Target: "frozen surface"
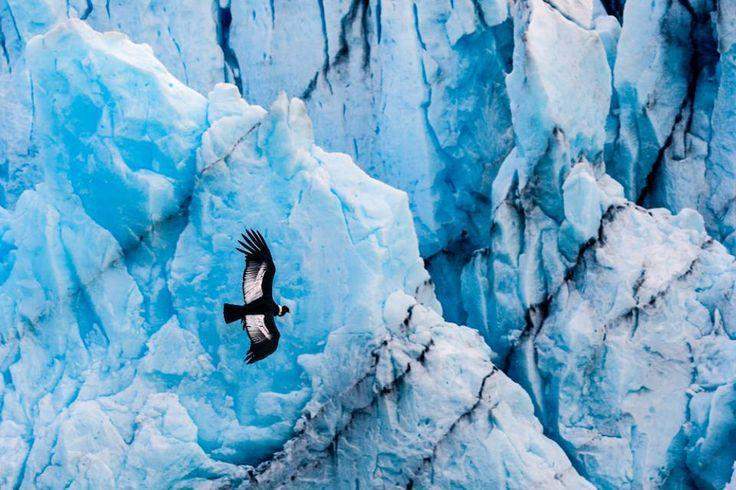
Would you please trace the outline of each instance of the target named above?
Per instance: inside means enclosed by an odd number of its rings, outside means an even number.
[[[677,487],[721,488],[734,482],[735,379],[734,260],[736,224],[734,54],[736,7],[733,2],[609,0],[425,1],[336,1],[7,0],[0,3],[0,388],[0,486],[102,486],[114,478],[147,486],[290,485],[343,485],[509,487],[585,486],[583,478],[602,488]],[[240,273],[232,241],[245,225],[263,229],[278,261],[277,292],[295,313],[285,319],[281,348],[257,370],[243,368],[247,339],[220,321],[220,303],[236,300]]]
[[[25,45],[33,35],[47,31],[58,19],[81,18],[97,30],[120,30],[134,41],[149,43],[158,59],[181,81],[205,96],[217,81],[234,82],[249,102],[267,106],[282,92],[303,98],[315,123],[315,140],[323,147],[350,154],[370,175],[408,193],[421,253],[427,259],[449,318],[465,322],[469,305],[463,305],[459,294],[461,269],[475,250],[490,245],[488,196],[494,176],[513,143],[513,128],[504,78],[511,68],[512,29],[506,1],[408,2],[353,2],[329,0],[311,2],[159,0],[46,0],[42,2],[10,0],[4,4],[0,21],[8,56],[0,59],[0,94],[0,108],[15,116],[0,122],[0,164],[10,177],[2,186],[1,201],[13,204],[23,190],[41,181],[32,118],[35,101],[25,60]]]
[[[421,261],[406,194],[369,177],[344,154],[328,153],[314,145],[311,122],[301,101],[280,95],[268,111],[244,102],[233,85],[219,84],[204,98],[170,75],[148,49],[116,33],[100,34],[78,20],[64,22],[26,46],[36,97],[34,121],[42,153],[43,181],[22,193],[12,209],[2,209],[2,378],[1,486],[32,487],[179,486],[248,484],[255,478],[274,485],[294,475],[312,480],[312,471],[328,475],[335,486],[357,480],[395,485],[424,484],[523,487],[555,480],[560,488],[587,486],[558,445],[543,435],[528,395],[490,362],[490,352],[476,331],[444,322]],[[239,329],[221,321],[221,303],[237,299],[242,265],[232,242],[245,225],[264,229],[278,266],[277,294],[294,312],[282,322],[281,348],[255,369],[242,361],[248,340]],[[473,447],[462,464],[452,457],[456,447]],[[286,444],[283,455],[255,470],[248,467],[269,459]]]
[[[472,330],[445,323],[435,312],[415,303],[414,299],[401,292],[389,297],[384,311],[386,326],[383,341],[373,350],[371,366],[351,387],[332,400],[329,407],[308,405],[305,417],[298,422],[296,435],[274,459],[260,466],[253,476],[253,482],[281,486],[296,481],[301,487],[395,486],[483,488],[543,486],[547,488],[592,488],[573,468],[559,447],[541,434],[542,427],[534,418],[532,405],[526,393],[489,362],[487,348],[477,348],[481,337]],[[447,386],[450,379],[454,380],[450,398],[437,386]]]
[[[580,473],[600,488],[651,486],[722,488],[731,477],[734,458],[732,443],[736,414],[730,405],[736,374],[733,369],[736,264],[725,247],[706,234],[705,221],[695,210],[684,208],[676,216],[663,209],[646,210],[625,198],[637,184],[612,171],[624,186],[605,173],[606,146],[610,143],[608,101],[589,97],[562,111],[549,95],[572,83],[582,93],[609,94],[610,78],[575,74],[580,65],[604,74],[608,51],[581,40],[592,34],[556,15],[545,3],[517,2],[517,48],[508,85],[516,127],[533,128],[530,132],[517,129],[517,146],[504,163],[493,185],[494,227],[490,258],[466,268],[469,282],[484,293],[482,315],[490,324],[484,331],[500,365],[530,393],[546,432],[565,449]],[[562,29],[581,37],[564,52],[569,68],[539,54],[535,42],[548,47]],[[625,22],[614,71],[615,103],[621,104],[621,131],[617,145],[623,144],[626,102],[616,81],[628,42]],[[675,90],[677,85],[660,81],[647,86],[654,90]],[[637,8],[636,2],[626,2],[626,10]],[[491,275],[493,288],[481,281]],[[619,158],[615,164],[635,168]],[[640,66],[633,74],[645,74]],[[564,116],[574,114],[571,124]]]
[[[517,366],[531,379],[538,379],[540,417],[556,432],[561,443],[576,448],[577,462],[595,485],[621,487],[644,481],[656,486],[664,485],[721,488],[729,478],[735,456],[732,437],[736,414],[733,410],[736,344],[733,294],[736,289],[736,265],[721,245],[704,234],[702,219],[690,210],[673,217],[664,211],[648,212],[627,203],[610,207],[604,216],[600,232],[571,269],[559,290],[544,307],[548,312],[534,338],[535,365]]]
[[[0,87],[19,91],[7,103],[24,118],[13,123],[17,132],[30,132],[33,107],[23,49],[32,35],[46,31],[56,20],[79,17],[98,30],[121,30],[135,41],[149,43],[159,60],[181,81],[205,95],[218,80],[235,82],[247,100],[266,106],[282,91],[304,98],[315,121],[316,140],[323,146],[350,153],[372,176],[408,192],[423,254],[430,255],[469,233],[474,245],[487,244],[487,227],[474,216],[488,214],[483,197],[513,140],[508,102],[503,83],[511,55],[507,4],[501,1],[459,1],[452,10],[440,3],[319,1],[306,3],[257,1],[187,1],[45,0],[41,2],[5,1],[2,30],[8,55],[0,63],[9,73],[0,79]],[[3,134],[10,171],[23,175],[25,187],[38,180],[28,156],[22,153],[30,147],[28,135]],[[14,201],[23,189],[7,188],[8,199]]]

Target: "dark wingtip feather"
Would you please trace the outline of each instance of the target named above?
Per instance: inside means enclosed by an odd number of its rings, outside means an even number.
[[[248,229],[250,230],[246,230],[246,238],[248,241],[250,243],[255,246],[257,246],[257,240],[254,239],[255,235],[253,231],[253,230]]]
[[[263,236],[260,231],[253,229],[246,229],[245,233],[241,233],[242,240],[237,240],[238,244],[242,247],[237,249],[249,257],[265,259],[271,259],[271,254]]]
[[[256,230],[255,229],[254,235],[260,250],[261,250],[263,254],[269,258],[271,257],[270,249],[268,247],[263,236],[260,231]]]
[[[238,240],[239,245],[240,244],[242,248],[246,250],[250,253],[252,254],[255,253],[252,246],[247,243],[242,242],[244,241]]]
[[[242,252],[247,256],[259,256],[258,248],[249,237],[244,234],[240,234],[243,240],[237,240],[238,244],[242,247]]]
[[[246,232],[248,236],[248,237],[253,244],[257,246],[258,245],[258,241],[254,231],[250,229],[249,228]]]

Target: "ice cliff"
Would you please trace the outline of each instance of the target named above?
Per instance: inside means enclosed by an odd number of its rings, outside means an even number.
[[[69,21],[30,41],[26,54],[34,84],[36,137],[41,149],[43,181],[20,195],[12,210],[3,211],[3,326],[2,485],[25,487],[155,486],[214,484],[287,483],[296,478],[316,484],[453,484],[523,486],[551,482],[572,488],[585,484],[559,446],[543,435],[528,395],[490,362],[490,352],[476,332],[443,321],[419,255],[406,195],[366,176],[347,155],[327,153],[315,145],[303,102],[280,95],[268,111],[244,102],[233,85],[217,85],[206,99],[171,76],[147,47],[133,44],[119,33],[99,34],[80,21]],[[281,349],[257,370],[241,362],[248,343],[238,328],[222,324],[220,303],[237,297],[241,270],[232,242],[245,223],[265,229],[279,266],[278,293],[294,312],[294,322],[285,324]],[[473,449],[462,462],[452,456],[458,445]]]
[[[0,2],[0,407],[0,487],[200,486],[467,487],[722,488],[736,479],[736,307],[733,41],[736,7],[732,2],[555,0],[238,2],[74,0]],[[255,370],[242,364],[247,338],[220,320],[221,302],[237,300],[240,268],[233,240],[245,225],[263,229],[277,260],[277,293],[294,313],[283,325],[280,349]]]

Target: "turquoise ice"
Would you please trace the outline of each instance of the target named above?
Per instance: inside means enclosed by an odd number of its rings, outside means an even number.
[[[6,0],[0,11],[0,487],[215,487],[252,485],[449,487],[723,487],[734,480],[736,305],[733,67],[734,7],[729,2],[469,1],[373,2]],[[221,319],[221,304],[237,301],[242,263],[233,241],[245,226],[262,229],[277,261],[276,296],[294,313],[280,320],[280,350],[255,368],[242,364],[248,337]]]

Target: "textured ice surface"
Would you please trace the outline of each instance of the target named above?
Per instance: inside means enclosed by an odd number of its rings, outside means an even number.
[[[310,404],[305,417],[298,422],[296,435],[275,458],[257,469],[255,482],[280,485],[295,481],[301,486],[318,488],[354,486],[483,487],[527,488],[531,486],[588,488],[589,484],[578,476],[557,445],[541,436],[541,426],[534,418],[532,405],[524,392],[489,361],[487,348],[478,350],[479,335],[472,330],[447,324],[433,311],[415,303],[414,299],[402,293],[395,293],[386,302],[384,317],[387,326],[384,339],[373,351],[371,366],[357,382],[330,402],[330,410]],[[448,379],[453,379],[453,394],[449,398],[438,388]]]
[[[539,377],[540,416],[558,435],[560,442],[576,447],[577,461],[594,484],[622,487],[641,480],[653,485],[696,485],[719,488],[729,479],[734,458],[732,432],[736,417],[732,409],[734,388],[736,344],[733,294],[736,289],[736,265],[721,245],[704,234],[701,217],[688,210],[675,217],[664,211],[647,212],[630,204],[611,206],[604,216],[599,233],[567,275],[565,282],[545,307],[548,316],[540,325],[534,343],[536,365],[518,366],[532,379]]]
[[[487,227],[473,218],[486,215],[484,197],[501,160],[510,149],[513,134],[503,80],[510,66],[511,46],[507,4],[500,1],[459,1],[453,9],[439,3],[379,2],[375,4],[332,0],[304,3],[256,1],[235,2],[82,0],[33,2],[15,0],[6,2],[2,27],[13,73],[6,78],[26,78],[24,46],[33,34],[43,32],[61,18],[81,18],[98,30],[118,29],[136,41],[150,44],[159,60],[181,81],[205,95],[217,81],[233,81],[247,99],[266,106],[282,91],[305,98],[315,123],[316,138],[321,145],[351,154],[371,175],[408,192],[423,253],[432,254],[470,232],[474,246],[487,243]],[[13,98],[24,98],[15,109],[26,117],[12,124],[28,133],[33,103],[26,83],[0,80],[0,86],[24,86]],[[29,147],[28,140],[16,141],[21,136],[5,135],[10,169],[31,174],[21,152]],[[7,189],[14,201],[20,190]],[[27,175],[26,182],[35,182],[34,175]]]
[[[688,65],[693,47],[689,41],[691,18],[685,3],[661,1],[651,2],[634,0],[626,2],[624,14],[627,21],[623,25],[617,51],[614,82],[619,108],[619,134],[609,166],[609,172],[621,182],[629,199],[637,200],[646,187],[648,177],[659,156],[659,151],[670,133],[688,89]],[[672,33],[668,36],[661,35],[662,31]]]
[[[559,104],[549,103],[544,87],[572,84],[581,92],[606,95],[611,80],[591,74],[576,77],[571,68],[564,69],[549,56],[535,56],[535,41],[546,47],[563,29],[582,37],[591,35],[554,13],[546,4],[517,2],[517,44],[509,87],[516,128],[534,128],[530,131],[516,131],[518,144],[500,170],[493,187],[494,239],[491,251],[493,287],[484,315],[491,321],[485,333],[496,354],[495,361],[528,390],[547,433],[567,451],[577,469],[598,487],[613,488],[642,486],[700,486],[720,488],[731,478],[733,461],[732,428],[736,414],[728,405],[736,377],[732,364],[735,345],[733,329],[735,259],[706,233],[702,216],[688,208],[674,216],[664,209],[646,210],[625,199],[637,183],[624,179],[624,188],[604,173],[604,129],[609,121],[607,101],[589,97],[564,111],[563,115],[576,114],[572,124],[559,115]],[[587,52],[594,43],[574,42],[564,52],[572,67],[605,67],[606,55],[602,48]],[[626,22],[618,48],[615,77],[627,43]],[[673,90],[676,85],[650,82],[652,90]],[[479,273],[467,272],[482,287],[483,268]],[[626,104],[619,87],[616,93],[619,104]],[[574,77],[561,84],[558,78],[569,74]],[[622,116],[619,145],[625,136]],[[510,82],[522,73],[521,83]],[[634,169],[622,159],[615,162]],[[631,73],[646,74],[640,67]],[[637,3],[627,2],[627,11]]]
[[[527,393],[491,364],[489,350],[475,331],[443,322],[420,257],[406,194],[368,177],[346,154],[327,153],[314,145],[311,122],[301,101],[280,95],[268,111],[244,102],[233,85],[218,84],[206,99],[171,76],[146,48],[117,33],[99,34],[81,21],[68,21],[30,42],[26,49],[37,98],[34,122],[42,151],[43,181],[22,193],[12,209],[2,210],[2,403],[0,476],[3,486],[37,487],[172,486],[247,484],[255,478],[271,484],[321,475],[337,486],[357,481],[397,485],[422,484],[523,487],[552,481],[562,488],[587,486],[558,445],[543,435]],[[248,342],[240,329],[221,322],[221,303],[237,299],[242,265],[232,242],[245,225],[264,229],[278,266],[276,294],[294,313],[283,321],[280,349],[255,369],[241,361]],[[247,466],[268,459],[286,443],[283,455],[252,472]],[[461,463],[452,454],[463,446],[470,448]]]
[[[281,90],[304,99],[315,122],[315,139],[320,146],[349,153],[370,175],[408,193],[422,253],[436,281],[448,318],[464,322],[468,314],[460,296],[460,271],[475,249],[488,247],[488,196],[493,178],[514,140],[504,76],[511,69],[512,29],[507,2],[462,0],[453,4],[438,2],[350,2],[331,0],[304,3],[249,1],[50,0],[44,3],[17,0],[6,2],[1,20],[9,55],[8,75],[0,69],[0,90],[11,94],[0,101],[0,107],[16,116],[1,123],[8,128],[0,133],[0,160],[12,178],[2,186],[3,200],[13,204],[22,191],[40,180],[31,125],[34,103],[23,48],[33,34],[44,32],[60,18],[81,18],[98,30],[116,29],[128,34],[133,41],[149,43],[158,59],[182,82],[206,95],[216,81],[233,81],[250,102],[268,106]]]
[[[116,477],[149,486],[240,483],[334,482],[418,486],[581,486],[576,471],[599,487],[722,487],[734,479],[734,259],[736,220],[734,169],[734,2],[554,1],[355,2],[7,0],[0,3],[0,278],[3,484],[100,486]],[[238,274],[232,240],[244,225],[263,227],[279,262],[278,292],[296,313],[284,323],[282,347],[256,374],[239,363],[248,341],[219,322],[219,304],[237,299]],[[150,51],[113,34],[102,37],[75,23],[31,41],[65,18],[81,18],[96,30],[121,30]],[[416,248],[424,256],[446,318],[476,328],[485,340],[442,320]],[[407,196],[362,174],[352,159],[373,177],[407,192]],[[525,394],[490,362],[530,393],[536,422]],[[281,90],[304,99],[304,104],[281,96]],[[327,154],[312,144],[352,155]],[[242,464],[257,465],[249,477]]]

